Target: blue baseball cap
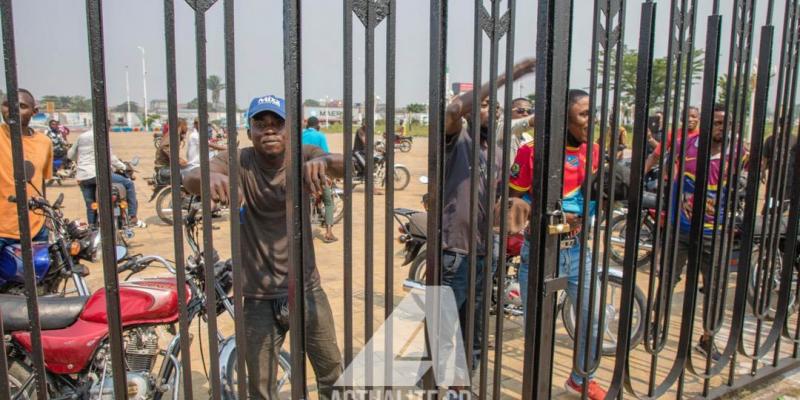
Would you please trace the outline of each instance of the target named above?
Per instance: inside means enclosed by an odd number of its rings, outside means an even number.
[[[264,96],[253,98],[250,104],[247,114],[247,119],[249,124],[249,119],[260,113],[268,111],[273,113],[285,120],[286,116],[285,103],[285,99],[272,95]]]

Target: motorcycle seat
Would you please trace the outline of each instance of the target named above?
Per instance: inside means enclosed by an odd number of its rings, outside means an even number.
[[[114,190],[115,192],[116,190],[117,195],[120,200],[124,200],[126,199],[126,195],[127,193],[124,185],[117,183],[112,183],[112,194]]]
[[[59,297],[38,297],[39,318],[42,330],[49,330],[62,329],[72,325],[80,315],[88,298],[79,296]],[[26,296],[0,294],[0,309],[2,316],[3,327],[6,332],[30,330]]]
[[[656,209],[656,201],[657,197],[656,193],[646,192],[642,192],[641,209]],[[662,208],[664,207],[662,204]]]

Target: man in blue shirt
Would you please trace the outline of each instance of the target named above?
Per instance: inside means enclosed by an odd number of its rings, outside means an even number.
[[[320,130],[320,123],[317,117],[312,116],[308,118],[306,128],[302,133],[301,141],[303,145],[313,145],[319,147],[326,153],[330,153],[326,137]],[[332,231],[332,227],[334,219],[335,206],[333,202],[332,193],[330,182],[324,188],[322,194],[325,212],[325,222],[326,232],[323,238],[323,242],[330,243],[338,240],[334,235]]]
[[[326,137],[320,130],[320,123],[317,117],[308,117],[306,129],[302,133],[302,143],[305,145],[313,145],[319,147],[327,153],[330,153]]]

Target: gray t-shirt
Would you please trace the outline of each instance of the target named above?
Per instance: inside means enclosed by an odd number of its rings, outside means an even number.
[[[244,282],[243,295],[248,298],[265,299],[281,298],[288,295],[289,275],[289,238],[287,234],[286,203],[286,175],[283,167],[278,169],[269,169],[258,163],[254,148],[249,147],[240,150],[240,181],[244,201],[240,212],[241,220],[242,266],[244,273]],[[320,286],[320,277],[316,265],[310,224],[304,224],[302,234],[304,239],[302,244],[305,262],[305,275],[306,290]],[[326,154],[317,146],[305,145],[303,149],[304,160],[309,160]],[[227,165],[227,152],[223,152],[214,157],[216,161]]]
[[[472,140],[467,124],[463,124],[462,131],[449,139],[446,145],[444,172],[444,181],[442,221],[442,230],[443,250],[464,254],[468,254],[469,245],[470,193],[471,162],[472,152]],[[475,233],[478,240],[478,255],[485,255],[485,238],[487,230],[487,208],[488,184],[496,182],[502,171],[502,154],[500,149],[496,148],[495,159],[495,177],[488,183],[488,148],[482,148],[479,158],[478,207],[478,223],[479,231]],[[494,198],[488,203],[488,207],[494,207]]]

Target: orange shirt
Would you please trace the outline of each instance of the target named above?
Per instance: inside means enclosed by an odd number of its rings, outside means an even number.
[[[17,205],[8,201],[9,196],[15,195],[14,170],[12,160],[12,150],[10,130],[8,125],[4,123],[0,125],[0,237],[5,238],[18,239],[20,238],[17,210]],[[36,131],[33,135],[22,134],[24,159],[32,162],[35,168],[35,172],[31,181],[34,186],[41,192],[45,180],[53,177],[53,153],[51,140],[44,134]],[[32,236],[36,235],[44,225],[46,219],[42,215],[29,212],[29,220]],[[36,196],[36,191],[28,185],[27,192],[29,197]]]

